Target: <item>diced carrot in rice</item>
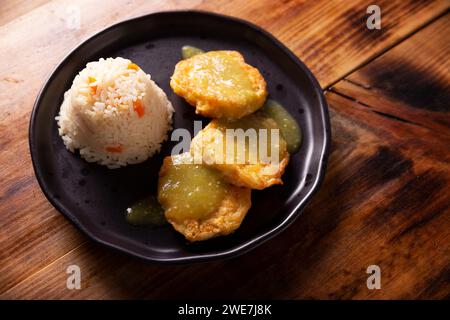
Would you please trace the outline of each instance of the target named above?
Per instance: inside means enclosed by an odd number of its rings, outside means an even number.
[[[128,65],[128,69],[130,69],[138,71],[140,69],[139,66],[134,63],[129,63]]]
[[[137,113],[139,118],[142,118],[140,117],[144,116],[145,111],[141,100],[135,100],[137,101],[133,102],[133,108],[136,113]]]
[[[107,152],[116,153],[121,153],[123,150],[123,146],[120,144],[112,146],[108,146],[105,148]]]
[[[91,85],[91,84],[96,82],[97,81],[95,77],[88,76],[88,82],[93,93],[94,94],[96,94],[97,90],[97,85]]]

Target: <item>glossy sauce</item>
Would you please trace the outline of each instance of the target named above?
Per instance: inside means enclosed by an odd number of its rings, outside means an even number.
[[[190,78],[197,78],[200,84],[201,88],[204,92],[208,92],[217,96],[232,97],[237,95],[245,98],[250,95],[254,95],[254,86],[246,70],[243,66],[243,62],[239,60],[231,51],[212,51],[195,57],[191,71]]]
[[[166,217],[181,221],[185,219],[195,219],[199,220],[204,218],[219,208],[224,198],[228,191],[228,184],[223,181],[218,171],[203,165],[190,163],[189,164],[177,162],[177,156],[172,156],[172,163],[168,168],[164,175],[160,177],[158,184],[158,199],[166,211]]]
[[[127,222],[133,225],[142,226],[146,226],[150,225],[159,226],[166,224],[167,222],[164,216],[164,210],[153,195],[146,198],[137,202],[129,208],[127,210],[126,218]]]
[[[187,59],[192,57],[198,54],[204,53],[204,51],[198,48],[192,46],[186,45],[184,46],[183,46],[181,51],[182,53],[182,57],[183,59]]]
[[[249,129],[255,129],[257,136],[257,144],[256,148],[250,148],[250,139],[235,139],[235,159],[238,155],[237,148],[245,147],[245,159],[246,163],[252,163],[251,159],[255,159],[259,162],[261,158],[260,152],[260,148],[265,148],[261,144],[260,138],[260,129],[266,129],[266,154],[269,158],[272,154],[272,151],[278,150],[279,154],[279,160],[281,160],[287,149],[286,142],[281,134],[281,130],[279,131],[278,144],[274,141],[272,144],[272,134],[271,130],[275,129],[279,129],[277,123],[272,118],[261,112],[257,112],[237,120],[218,119],[218,129],[222,131],[225,135],[227,129],[241,129],[245,131]],[[250,154],[250,152],[257,150],[257,154]],[[226,139],[224,134],[224,145],[226,145]],[[261,134],[265,134],[262,131]]]
[[[302,135],[301,130],[296,120],[292,116],[281,104],[274,100],[268,99],[265,104],[262,110],[264,112],[270,117],[275,120],[287,144],[287,148],[290,154],[294,153],[298,151],[301,145],[302,141]]]

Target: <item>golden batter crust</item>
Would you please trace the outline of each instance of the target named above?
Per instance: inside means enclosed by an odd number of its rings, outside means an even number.
[[[211,238],[230,234],[240,226],[246,214],[251,206],[251,189],[239,187],[233,185],[229,185],[228,191],[221,203],[220,207],[205,218],[200,220],[189,218],[180,220],[175,217],[166,216],[167,219],[177,231],[183,234],[187,240],[193,242],[206,240]],[[159,173],[160,177],[165,175],[167,171],[173,164],[171,157],[166,157]]]
[[[254,112],[264,105],[267,96],[266,83],[259,70],[245,63],[243,56],[238,51],[212,51],[203,54],[199,54],[187,59],[181,61],[176,65],[174,73],[171,78],[170,84],[175,93],[181,96],[190,104],[196,107],[196,113],[200,114],[207,117],[218,118],[224,117],[225,118],[237,119]]]
[[[195,136],[191,143],[190,151],[192,155],[201,155],[204,162],[219,170],[227,182],[237,186],[260,190],[271,186],[275,184],[282,184],[281,178],[289,161],[289,154],[286,149],[282,153],[278,163],[264,163],[260,162],[256,163],[241,164],[233,163],[216,163],[214,151],[214,146],[217,141],[223,138],[219,129],[218,120],[213,120]]]

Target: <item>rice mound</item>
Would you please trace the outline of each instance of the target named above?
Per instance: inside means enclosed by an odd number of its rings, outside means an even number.
[[[89,162],[96,162],[109,168],[114,168],[142,162],[160,150],[162,142],[167,139],[167,132],[171,129],[173,108],[165,93],[152,81],[150,76],[142,71],[138,66],[127,59],[118,57],[103,59],[88,63],[85,68],[76,76],[71,87],[64,95],[64,100],[61,106],[59,114],[56,118],[60,134],[67,149],[73,152],[78,149],[82,158]]]

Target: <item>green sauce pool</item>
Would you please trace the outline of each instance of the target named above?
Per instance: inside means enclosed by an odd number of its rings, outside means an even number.
[[[183,46],[181,50],[182,56],[183,59],[187,59],[192,57],[198,54],[204,53],[204,51],[203,50],[192,46],[186,45],[184,46]]]
[[[149,196],[137,202],[127,209],[126,220],[129,224],[140,226],[161,226],[166,224],[167,222],[164,215],[164,210],[158,202],[155,196]]]
[[[268,99],[262,109],[268,116],[275,120],[279,128],[281,133],[287,144],[288,153],[292,154],[298,151],[301,145],[302,141],[302,136],[301,129],[296,120],[292,116],[281,104],[274,100]]]

